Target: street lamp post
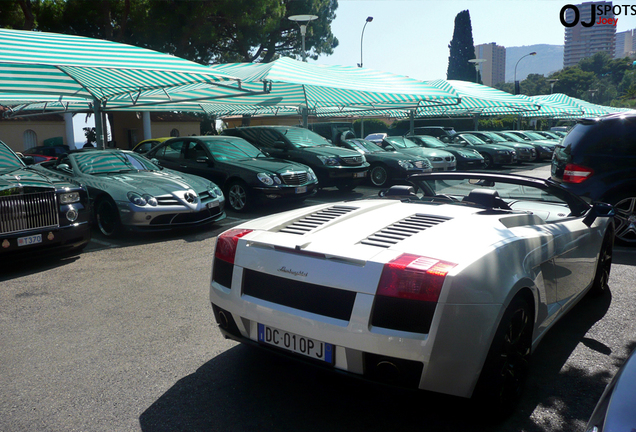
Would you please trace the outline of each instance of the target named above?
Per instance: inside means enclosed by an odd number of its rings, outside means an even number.
[[[488,59],[477,58],[475,59],[471,59],[467,61],[475,65],[476,74],[476,78],[475,83],[479,83],[479,72],[480,64],[486,62],[487,60]]]
[[[361,44],[360,42],[361,47],[360,52],[361,50],[361,60],[359,64],[358,63],[358,67],[362,67],[363,65],[363,41],[364,31],[366,27],[367,24],[373,20],[373,17],[370,16],[366,18],[366,21],[363,27],[363,29],[361,35]]]
[[[532,52],[523,56],[516,62],[514,72],[514,77],[515,95],[516,95],[520,93],[519,88],[519,84],[517,80],[516,81],[516,76],[517,66],[522,59],[529,56],[533,56],[537,54],[536,52]]]
[[[302,54],[303,62],[307,62],[306,61],[305,38],[307,26],[309,22],[318,18],[318,16],[314,15],[296,15],[288,17],[289,20],[297,22],[300,25],[302,44]]]

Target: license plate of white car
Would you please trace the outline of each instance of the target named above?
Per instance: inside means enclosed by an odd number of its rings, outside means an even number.
[[[360,172],[354,173],[354,178],[361,178],[366,176],[366,172],[364,171],[362,172]]]
[[[296,187],[295,189],[295,193],[298,194],[305,193],[307,191],[307,187],[305,186],[301,186],[303,187]]]
[[[219,206],[219,201],[215,201],[217,200],[209,202],[205,205],[207,205],[207,208],[214,208]]]
[[[40,234],[39,234],[31,236],[23,237],[17,239],[19,247],[24,246],[35,244],[42,243],[42,235]]]
[[[298,335],[258,323],[258,341],[270,345],[328,363],[333,365],[334,355],[334,349],[333,345]]]

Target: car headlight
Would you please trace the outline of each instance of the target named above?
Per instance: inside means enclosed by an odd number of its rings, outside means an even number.
[[[401,160],[399,161],[398,162],[399,166],[403,168],[403,169],[410,170],[414,168],[414,165],[409,161]],[[423,165],[425,165],[424,163]]]
[[[317,181],[317,179],[316,175],[310,167],[307,171],[307,176],[309,181]]]
[[[339,165],[339,161],[336,157],[324,156],[317,156],[317,157],[324,165],[331,166],[335,166]]]
[[[144,194],[142,195],[138,193],[130,191],[132,192],[128,192],[127,196],[130,202],[138,206],[143,206],[147,205],[156,206],[158,205],[156,198],[148,194]]]
[[[69,204],[77,202],[81,201],[80,200],[80,196],[79,192],[67,192],[69,193],[64,193],[60,194],[60,204]]]
[[[548,152],[553,151],[548,147],[544,146],[540,146],[541,149]]]
[[[216,184],[212,183],[208,186],[208,192],[211,196],[213,198],[218,198],[216,197],[223,199],[223,194],[221,190]]]
[[[269,175],[265,173],[258,173],[257,176],[258,180],[264,184],[268,186],[273,186],[275,182],[270,175]]]

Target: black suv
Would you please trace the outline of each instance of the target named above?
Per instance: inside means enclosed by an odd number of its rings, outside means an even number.
[[[309,166],[316,173],[320,188],[334,186],[341,190],[349,191],[363,182],[366,178],[369,166],[364,156],[358,152],[333,145],[321,136],[307,129],[290,126],[252,126],[224,130],[223,134],[243,138],[273,157],[295,161]]]
[[[598,118],[581,120],[556,147],[552,159],[551,178],[565,188],[590,201],[602,201],[615,205],[616,238],[623,243],[636,244],[636,114],[612,114]]]
[[[85,188],[56,178],[47,174],[45,169],[35,166],[28,166],[6,145],[0,140],[0,266],[9,261],[21,259],[36,252],[45,252],[56,253],[82,250],[90,241],[90,212],[88,206],[88,194]],[[31,162],[33,158],[24,158]]]

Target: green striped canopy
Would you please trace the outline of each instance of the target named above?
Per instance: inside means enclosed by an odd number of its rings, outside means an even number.
[[[241,78],[241,88],[257,91],[266,88],[269,94],[257,96],[245,96],[226,101],[223,103],[257,106],[266,106],[307,107],[310,111],[323,107],[345,107],[370,110],[409,107],[452,105],[459,103],[460,99],[450,86],[440,83],[430,84],[402,76],[370,69],[347,66],[331,66],[310,64],[283,57],[270,63],[245,63],[223,64],[211,66],[212,70]]]
[[[577,110],[581,113],[576,117],[599,116],[614,112],[614,110],[607,107],[605,107],[575,98],[559,93],[536,96],[531,97],[538,102],[558,103],[570,107],[574,110]]]
[[[81,98],[88,101],[99,101],[104,104],[117,101],[122,105],[164,102],[173,103],[180,99],[187,99],[204,87],[208,97],[228,97],[247,92],[235,85],[237,78],[193,62],[169,55],[133,46],[102,40],[76,36],[52,33],[0,29],[0,94],[32,95],[30,101],[43,101],[46,95],[56,97],[63,102],[65,98]]]

